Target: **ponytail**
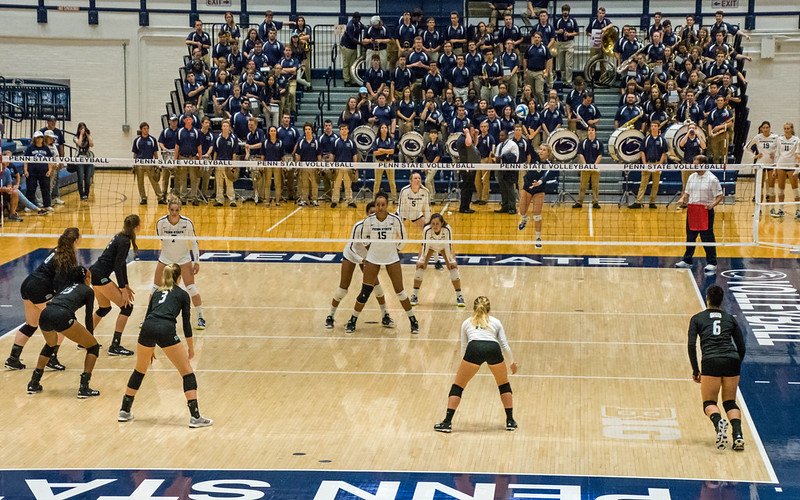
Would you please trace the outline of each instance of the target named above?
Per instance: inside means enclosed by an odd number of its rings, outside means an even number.
[[[488,319],[491,308],[489,299],[484,296],[480,296],[475,299],[473,307],[474,313],[471,319],[473,325],[487,330],[490,329]]]
[[[159,291],[169,291],[173,289],[176,285],[181,275],[181,271],[180,267],[176,264],[169,264],[164,268],[162,276],[163,281],[163,285],[159,289]]]
[[[134,250],[134,254],[138,253],[138,246],[136,242],[136,236],[135,229],[140,226],[140,217],[135,214],[131,214],[124,219],[123,228],[120,234],[127,236],[130,240]]]
[[[68,227],[62,234],[58,240],[57,246],[54,252],[54,260],[57,273],[65,273],[73,269],[78,265],[74,247],[75,242],[80,238],[80,232],[78,228],[74,227]]]

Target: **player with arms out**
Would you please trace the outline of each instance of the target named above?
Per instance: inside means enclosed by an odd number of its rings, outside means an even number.
[[[724,449],[728,441],[728,421],[722,417],[717,402],[721,390],[723,408],[732,427],[733,441],[733,450],[741,452],[744,448],[741,421],[741,413],[735,401],[740,375],[741,364],[744,358],[746,349],[742,333],[735,318],[721,309],[724,296],[724,290],[717,285],[711,285],[706,292],[706,301],[707,309],[694,315],[690,321],[688,333],[688,353],[693,372],[693,380],[701,385],[701,393],[705,415],[712,421],[716,434],[716,445],[718,449]],[[702,366],[698,366],[696,343],[699,336],[702,358]]]
[[[451,227],[438,212],[431,216],[429,224],[424,227],[423,234],[424,240],[416,267],[413,292],[411,298],[412,307],[418,305],[419,290],[421,286],[424,272],[427,268],[430,257],[434,256],[437,260],[440,255],[444,258],[447,267],[456,293],[456,303],[458,307],[465,307],[465,301],[462,293],[460,276],[452,246],[453,237]]]
[[[169,214],[160,218],[156,224],[156,233],[161,239],[162,248],[155,271],[153,291],[163,285],[162,279],[165,266],[172,264],[178,265],[181,271],[181,275],[187,291],[192,299],[192,303],[198,314],[197,329],[204,330],[206,325],[202,309],[202,300],[194,278],[200,268],[199,263],[200,253],[193,222],[188,218],[181,215],[182,204],[178,198],[171,198],[168,203]]]

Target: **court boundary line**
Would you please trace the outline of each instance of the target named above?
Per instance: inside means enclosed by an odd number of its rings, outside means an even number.
[[[437,474],[503,476],[532,476],[573,478],[577,480],[585,478],[604,478],[628,480],[656,480],[663,481],[722,482],[748,484],[770,485],[775,484],[768,481],[713,478],[691,478],[648,476],[635,476],[592,474],[568,474],[517,472],[454,471],[389,470],[359,469],[319,469],[299,468],[295,469],[279,468],[270,469],[214,468],[195,468],[191,467],[171,468],[162,467],[144,468],[120,468],[116,467],[100,468],[84,468],[72,467],[46,468],[36,467],[38,468],[0,468],[0,472],[41,471],[114,471],[146,470],[155,471],[184,471],[243,472],[301,472],[342,473],[365,473],[374,474],[385,473],[408,474]]]
[[[739,400],[741,411],[746,418],[753,436],[753,440],[759,452],[772,484],[780,484],[770,459],[767,453],[755,423],[750,413],[744,397],[739,387],[737,387],[737,397]],[[686,274],[689,278],[696,293],[699,303],[704,311],[707,307],[701,291],[690,269],[686,269]]]
[[[298,206],[296,209],[271,226],[271,227],[266,230],[266,233],[268,233],[293,216],[293,215],[302,210],[303,206]]]

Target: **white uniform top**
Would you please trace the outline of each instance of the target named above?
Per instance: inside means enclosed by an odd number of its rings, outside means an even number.
[[[353,227],[351,233],[351,240],[346,245],[343,251],[343,257],[353,263],[358,265],[362,264],[368,253],[366,244],[353,240],[362,239],[362,228],[365,220],[359,220]]]
[[[488,316],[488,329],[476,326],[472,322],[472,318],[468,318],[462,323],[461,330],[461,350],[462,358],[465,353],[469,342],[473,340],[486,341],[493,341],[499,343],[502,349],[507,353],[510,360],[513,360],[511,349],[505,334],[503,326],[499,320],[492,316]]]
[[[718,195],[724,194],[719,180],[712,172],[707,172],[702,175],[693,172],[688,179],[685,189],[688,195],[688,204],[700,204],[706,206],[710,205]]]
[[[182,265],[193,261],[199,263],[199,249],[194,227],[193,223],[188,217],[180,216],[178,223],[174,225],[170,223],[168,216],[164,216],[157,221],[156,228],[157,235],[161,236],[162,248],[159,258],[159,261],[165,264],[174,264]]]
[[[426,242],[422,245],[421,256],[424,259],[429,250],[433,251],[437,253],[444,252],[448,262],[454,262],[454,257],[451,243],[453,238],[451,228],[449,225],[442,227],[439,233],[435,233],[433,229],[430,225],[426,225],[423,230],[423,238]]]
[[[392,264],[400,260],[398,251],[402,248],[403,244],[402,240],[406,237],[402,221],[397,215],[389,213],[383,221],[378,220],[376,214],[372,214],[365,219],[362,227],[361,238],[369,239],[368,251],[365,260],[378,265],[385,265]],[[394,240],[392,241],[382,241],[384,240]]]
[[[775,133],[765,137],[763,134],[759,133],[750,141],[749,145],[754,144],[759,154],[763,155],[755,162],[760,165],[771,165],[775,163],[777,159],[777,143],[778,137]]]
[[[788,139],[783,134],[777,137],[778,151],[776,161],[776,165],[793,166],[797,164],[797,154],[800,154],[800,138],[794,135]]]
[[[414,222],[424,216],[425,222],[429,221],[431,213],[430,202],[430,194],[428,189],[424,186],[420,186],[416,194],[411,188],[410,184],[401,189],[399,196],[399,201],[397,213],[403,220],[409,219]]]

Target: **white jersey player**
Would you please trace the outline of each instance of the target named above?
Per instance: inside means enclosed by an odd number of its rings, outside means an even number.
[[[410,220],[419,228],[423,228],[429,221],[431,214],[430,202],[431,202],[430,192],[422,183],[421,175],[415,171],[410,178],[410,184],[404,187],[400,193],[397,213],[403,221]]]
[[[763,121],[759,127],[759,133],[751,139],[745,147],[745,149],[750,148],[754,155],[754,164],[764,166],[764,170],[762,178],[762,186],[766,184],[766,202],[775,202],[775,184],[777,176],[775,170],[769,167],[773,167],[777,159],[778,139],[778,135],[771,133],[771,125],[769,121]],[[773,207],[772,212],[777,212]]]
[[[444,257],[456,295],[456,306],[465,308],[465,300],[461,291],[461,284],[459,272],[452,246],[453,237],[451,228],[439,212],[431,216],[430,222],[423,230],[423,236],[424,242],[421,249],[415,271],[414,288],[411,298],[412,305],[417,305],[419,292],[422,282],[424,272],[427,268],[431,256],[438,260],[440,255]]]
[[[332,298],[330,314],[326,317],[325,327],[331,330],[334,326],[334,316],[339,305],[345,296],[351,283],[354,271],[357,266],[363,268],[363,263],[368,253],[366,243],[360,242],[364,220],[360,220],[352,227],[350,239],[343,250],[339,285]],[[382,327],[391,328],[395,325],[387,310],[383,289],[376,278],[374,288],[377,300],[380,306],[382,314]],[[375,212],[375,202],[369,202],[366,207],[366,215],[369,216]]]
[[[199,261],[200,253],[193,222],[188,218],[180,215],[182,205],[178,198],[169,199],[168,206],[169,214],[159,219],[156,224],[156,233],[161,239],[162,247],[156,267],[154,278],[154,291],[162,286],[164,268],[170,264],[177,264],[181,270],[181,275],[187,291],[191,297],[194,308],[198,313],[197,329],[202,330],[207,328],[202,309],[202,300],[196,285],[194,277],[199,271]]]
[[[795,134],[793,123],[788,122],[783,125],[784,134],[777,137],[777,145],[776,166],[777,188],[777,201],[782,204],[785,200],[785,190],[787,176],[789,179],[794,196],[794,202],[800,202],[800,187],[798,184],[798,177],[795,170],[800,160],[800,139]],[[783,209],[784,205],[777,205],[778,209],[770,209],[770,215],[777,218],[782,218],[785,214]],[[800,220],[800,206],[796,205],[795,218]]]

